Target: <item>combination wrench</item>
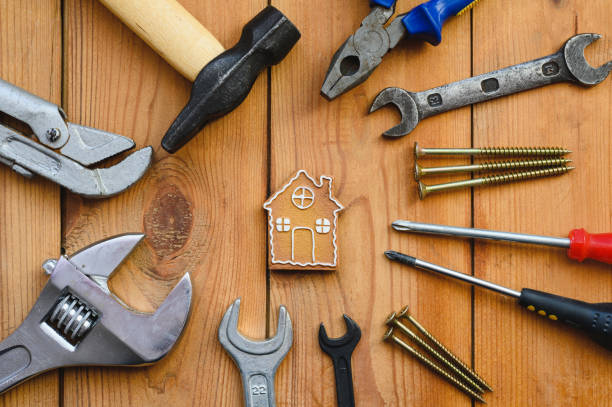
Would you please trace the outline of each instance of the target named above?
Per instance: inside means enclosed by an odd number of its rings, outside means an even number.
[[[410,133],[422,119],[444,112],[527,90],[565,81],[588,87],[596,85],[605,80],[612,68],[612,60],[598,68],[591,67],[584,55],[584,49],[595,40],[602,37],[598,34],[580,34],[570,38],[558,52],[552,55],[452,83],[425,91],[414,93],[395,87],[386,88],[377,95],[370,109],[371,113],[391,103],[397,107],[402,115],[400,124],[384,132],[383,135],[389,137],[401,137]]]
[[[292,324],[289,314],[284,306],[280,305],[278,321],[277,332],[274,337],[263,341],[253,341],[242,336],[237,328],[241,300],[238,298],[227,310],[219,326],[218,337],[222,345],[234,361],[240,371],[243,384],[245,407],[272,407],[276,406],[275,400],[274,381],[276,370],[292,346],[293,338]]]

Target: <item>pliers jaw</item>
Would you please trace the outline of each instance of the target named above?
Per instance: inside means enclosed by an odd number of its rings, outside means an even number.
[[[136,146],[134,141],[120,135],[72,123],[66,120],[66,115],[60,107],[36,96],[14,85],[0,79],[0,112],[26,124],[39,142],[7,126],[0,124],[0,163],[6,164],[16,172],[30,179],[35,174],[53,181],[75,193],[90,198],[100,198],[112,196],[126,190],[141,178],[149,167],[152,159],[153,151],[150,146],[133,153],[124,160],[109,168],[92,169],[88,167],[124,152]]]
[[[389,8],[374,6],[368,16],[363,20],[360,28],[346,40],[333,57],[321,90],[321,95],[330,100],[364,82],[381,62],[383,57],[390,49],[394,47],[405,34],[405,28],[401,25],[401,20],[396,18],[387,28],[384,26],[395,12],[395,4],[392,4]]]

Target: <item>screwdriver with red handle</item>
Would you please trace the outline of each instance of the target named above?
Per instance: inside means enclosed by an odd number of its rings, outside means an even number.
[[[556,247],[567,248],[568,257],[581,262],[586,259],[591,259],[612,265],[612,233],[591,234],[582,229],[575,229],[571,231],[568,238],[564,238],[504,232],[481,229],[467,228],[414,222],[402,220],[398,220],[392,223],[392,227],[397,231],[422,233],[485,239],[500,240],[543,245]]]

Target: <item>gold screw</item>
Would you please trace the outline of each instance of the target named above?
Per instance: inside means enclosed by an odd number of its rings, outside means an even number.
[[[473,148],[422,148],[415,141],[414,152],[415,158],[434,155],[461,155],[476,156],[499,157],[521,156],[542,157],[559,157],[571,153],[571,151],[560,147],[495,147]]]
[[[433,192],[477,186],[501,184],[513,182],[528,179],[552,176],[560,175],[568,172],[575,167],[560,166],[562,167],[557,167],[521,172],[508,173],[499,175],[493,175],[485,177],[447,183],[431,185],[422,184],[422,180],[418,182],[418,190],[420,199],[424,199],[428,195]]]
[[[562,166],[571,162],[571,160],[562,158],[555,158],[551,159],[525,160],[486,162],[477,164],[456,166],[428,167],[423,167],[416,163],[414,172],[415,180],[418,181],[424,176],[438,174],[493,171],[523,168],[550,167]]]
[[[448,358],[452,360],[463,369],[465,373],[481,386],[489,391],[493,391],[491,387],[477,373],[471,369],[461,360],[443,345],[411,315],[409,313],[409,307],[405,305],[396,316],[401,319],[406,319],[410,322],[428,339],[437,346],[440,351]]]
[[[415,357],[434,372],[440,375],[459,389],[472,397],[486,404],[485,400],[478,394],[472,390],[432,362],[427,358],[412,347],[393,334],[394,327],[390,327],[384,336],[382,340],[387,341],[391,340]]]
[[[407,326],[403,324],[396,318],[396,314],[394,312],[390,314],[385,323],[390,326],[394,326],[423,348],[439,362],[451,370],[463,379],[479,393],[484,393],[484,390],[469,377],[467,376],[452,363],[441,355],[422,339],[408,328]]]

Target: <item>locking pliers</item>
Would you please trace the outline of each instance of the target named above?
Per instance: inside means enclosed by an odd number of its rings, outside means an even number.
[[[36,174],[48,179],[77,194],[90,198],[102,198],[117,194],[127,189],[139,180],[150,166],[153,151],[151,146],[146,147],[133,153],[117,164],[108,168],[94,169],[86,168],[133,148],[135,144],[131,139],[112,133],[68,122],[64,111],[58,106],[42,99],[12,84],[0,79],[0,112],[26,124],[40,143],[36,143],[29,137],[5,125],[0,125],[0,163],[4,163],[23,176],[30,178]]]
[[[158,309],[152,314],[142,313],[130,309],[110,292],[107,282],[113,272],[144,236],[140,234],[124,234],[96,243],[78,252],[69,258],[63,256],[56,260],[48,260],[42,265],[50,278],[31,311],[16,331],[0,343],[0,394],[38,374],[58,367],[97,365],[112,366],[136,366],[154,363],[164,357],[173,347],[183,331],[188,318],[191,304],[192,288],[189,274],[185,274]]]
[[[381,62],[384,55],[398,44],[400,40],[406,37],[412,37],[422,39],[434,45],[438,45],[441,41],[441,31],[443,23],[451,16],[460,15],[474,6],[478,0],[431,0],[416,7],[407,13],[398,15],[386,28],[385,25],[394,13],[396,0],[370,0],[372,11],[363,21],[360,28],[346,40],[333,57],[321,90],[321,94],[330,101],[345,92],[364,82]]]

